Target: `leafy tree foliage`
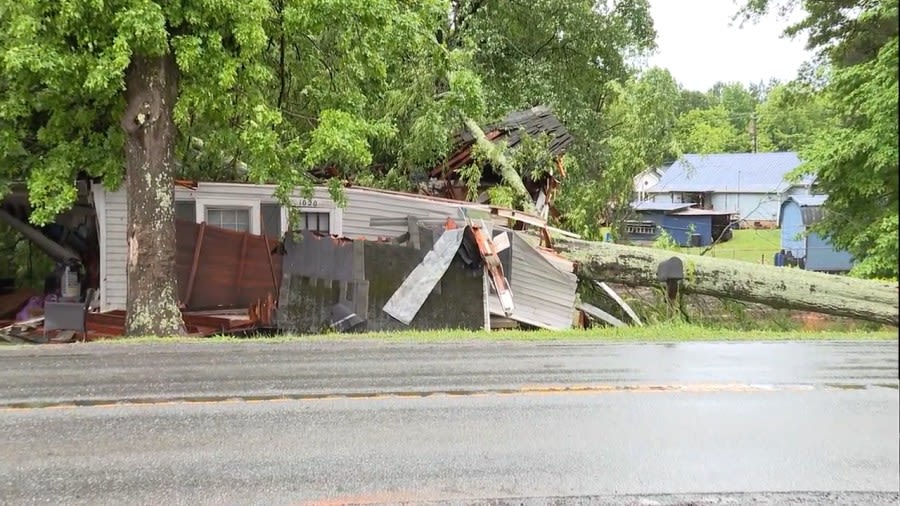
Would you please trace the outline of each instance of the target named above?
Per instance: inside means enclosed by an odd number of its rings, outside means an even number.
[[[4,179],[26,179],[34,211],[30,220],[44,224],[72,205],[75,195],[74,178],[81,174],[100,178],[113,189],[125,179],[129,196],[129,333],[178,333],[180,318],[175,302],[173,180],[177,174],[203,173],[215,177],[220,170],[243,173],[252,181],[278,181],[283,190],[310,183],[309,167],[338,165],[352,171],[372,164],[378,152],[397,151],[399,163],[413,164],[442,150],[457,114],[481,112],[480,82],[468,68],[466,52],[438,45],[434,36],[445,23],[448,3],[436,0],[411,3],[387,0],[236,0],[159,2],[150,0],[65,2],[29,0],[5,4],[0,12],[0,57],[5,75],[0,82],[0,165]]]
[[[601,180],[593,178],[586,172],[571,169],[572,176],[566,181],[560,201],[567,211],[566,226],[583,234],[595,237],[599,234],[598,223],[612,224],[614,233],[621,233],[618,227],[631,210],[629,205],[633,197],[633,178],[649,167],[658,167],[678,154],[674,138],[679,90],[670,73],[665,69],[651,68],[621,85],[612,85],[615,91],[614,98],[607,110],[607,117],[617,126],[602,139],[605,150],[605,163]]]
[[[544,104],[552,108],[577,140],[565,160],[567,175],[559,203],[566,226],[592,235],[598,233],[597,224],[610,203],[622,200],[617,196],[631,191],[630,177],[656,162],[652,158],[624,161],[624,157],[649,155],[650,150],[644,146],[621,150],[620,145],[638,127],[623,115],[646,113],[645,119],[654,124],[655,118],[646,111],[656,105],[657,100],[640,111],[625,105],[623,96],[635,83],[628,84],[636,70],[629,63],[629,57],[640,54],[654,47],[655,34],[647,0],[604,1],[586,0],[455,0],[453,4],[451,20],[444,39],[449,47],[465,47],[472,55],[472,67],[483,84],[487,118],[496,119],[510,112]],[[663,136],[657,141],[664,145],[668,137]],[[667,105],[674,106],[677,95]]]
[[[680,149],[687,153],[713,153],[736,152],[749,152],[749,144],[745,138],[734,126],[730,118],[729,112],[722,104],[706,109],[693,109],[680,116],[677,122],[677,137]]]
[[[796,151],[810,145],[817,136],[817,132],[826,124],[830,122],[832,117],[823,95],[801,80],[798,80],[783,84],[778,84],[769,91],[765,100],[757,108],[758,151]]]

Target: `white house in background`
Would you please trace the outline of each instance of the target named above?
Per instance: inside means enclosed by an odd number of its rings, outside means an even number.
[[[791,195],[810,195],[813,178],[808,176],[795,183],[788,181],[788,175],[802,163],[795,152],[775,152],[769,153],[687,154],[667,168],[657,183],[646,190],[646,200],[662,203],[696,203],[699,208],[733,212],[748,226],[777,227],[782,202]]]
[[[661,179],[664,172],[668,166],[662,166],[664,167],[652,168],[648,168],[633,178],[634,188],[634,200],[641,201],[646,200],[646,190],[657,184]]]

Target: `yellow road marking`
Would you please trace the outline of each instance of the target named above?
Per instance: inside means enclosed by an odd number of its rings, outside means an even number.
[[[707,393],[797,391],[813,390],[811,385],[760,385],[733,383],[711,384],[640,384],[528,385],[516,388],[463,391],[415,391],[372,393],[337,393],[331,394],[260,397],[252,396],[245,398],[234,396],[219,398],[180,398],[155,400],[149,399],[137,399],[117,401],[76,401],[43,404],[39,403],[15,405],[0,407],[0,412],[8,412],[34,410],[60,410],[84,408],[153,407],[180,405],[268,404],[273,403],[354,400],[366,400],[373,401],[435,397],[499,397],[522,396],[573,395],[590,395],[608,393]]]

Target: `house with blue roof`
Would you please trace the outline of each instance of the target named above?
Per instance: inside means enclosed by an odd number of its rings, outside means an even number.
[[[788,197],[794,195],[809,195],[813,181],[812,177],[807,176],[796,182],[790,181],[788,175],[802,163],[796,152],[762,153],[686,154],[665,170],[658,183],[645,190],[645,200],[661,203],[694,203],[698,209],[714,210],[736,216],[743,226],[756,227],[777,227],[782,203]]]
[[[679,246],[688,247],[708,246],[717,240],[723,241],[731,238],[729,226],[732,218],[729,212],[699,209],[693,203],[659,203],[643,201],[630,204],[636,217],[624,222],[626,238],[632,243],[652,243],[665,231]]]
[[[835,247],[828,238],[810,230],[812,226],[822,220],[825,215],[824,204],[827,199],[827,195],[812,195],[808,196],[790,196],[782,203],[779,224],[781,231],[781,244],[782,250],[796,260],[799,267],[808,270],[833,273],[842,273],[850,271],[855,262],[851,254]]]

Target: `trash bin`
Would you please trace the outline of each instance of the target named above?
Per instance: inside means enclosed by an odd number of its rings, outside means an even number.
[[[689,238],[689,242],[691,247],[700,247],[701,245],[701,235],[696,233],[692,233]]]

